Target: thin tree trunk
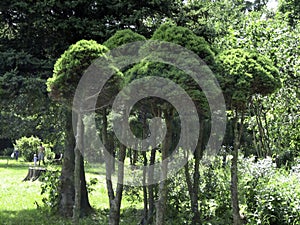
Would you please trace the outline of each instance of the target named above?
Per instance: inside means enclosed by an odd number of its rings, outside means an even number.
[[[203,120],[200,120],[200,131],[197,146],[194,153],[194,165],[193,178],[193,182],[192,180],[189,171],[189,163],[186,164],[184,168],[185,168],[185,175],[189,193],[191,205],[192,213],[193,211],[192,225],[194,225],[201,224],[199,206],[198,202],[199,198],[199,187],[200,173],[199,168],[201,159],[203,154],[202,150],[203,132]]]
[[[240,130],[238,127],[238,123],[239,118],[237,110],[236,110],[235,114],[234,129],[234,146],[232,154],[231,173],[231,195],[232,209],[233,221],[233,225],[241,225],[242,223],[241,217],[240,214],[239,202],[238,191],[238,151],[240,147],[240,141],[242,133],[243,127],[243,112],[241,117]]]
[[[148,218],[148,195],[146,183],[146,175],[147,177],[146,169],[145,169],[143,171],[143,201],[144,205],[143,214],[142,224],[147,224]],[[146,116],[145,110],[143,107],[142,110],[141,114],[143,126],[142,133],[142,139],[145,139],[147,135]],[[148,162],[147,155],[145,151],[142,152],[143,158],[143,162],[144,168],[146,168],[148,166]],[[143,146],[142,147],[143,149]]]
[[[143,175],[143,201],[144,205],[143,214],[143,223],[141,224],[146,224],[148,220],[148,193],[146,183],[145,185],[146,179],[146,171],[144,168]],[[145,169],[148,163],[147,156],[146,157],[146,152],[144,151],[142,152],[144,160],[144,162],[143,162]]]
[[[167,182],[166,180],[167,176],[168,164],[166,160],[161,166],[161,181],[159,184],[159,198],[156,204],[156,225],[164,225],[165,216],[166,212],[167,194]],[[171,121],[172,117],[172,113],[165,110],[164,115],[165,115],[165,119],[167,131],[167,133],[163,143],[162,152],[162,160],[163,162],[167,158],[169,150],[170,150],[172,138],[172,125]]]
[[[154,191],[155,186],[156,185],[152,184],[148,186],[149,192],[149,204],[148,219],[148,223],[151,224],[152,224],[153,220],[155,206]],[[155,164],[156,151],[157,149],[155,148],[151,150],[150,162],[150,166]],[[154,173],[153,169],[150,169],[149,172],[149,183],[152,183]]]
[[[75,201],[73,211],[73,221],[75,224],[79,224],[81,200],[81,189],[80,170],[81,165],[80,160],[81,156],[81,152],[83,149],[83,125],[82,118],[80,114],[77,114],[77,119],[76,138],[76,145],[74,150],[75,152],[75,159],[74,178],[75,197]]]
[[[123,189],[124,169],[124,164],[119,164],[118,167],[118,181],[115,195],[110,195],[110,200],[109,198],[110,206],[109,221],[109,225],[119,225],[120,221],[120,212],[121,204]],[[119,157],[119,161],[124,163],[126,151],[126,147],[125,146],[121,144],[120,148]],[[107,187],[112,188],[112,184],[111,184]],[[111,189],[110,192],[113,192],[113,189]]]
[[[117,183],[116,192],[114,192],[112,181],[113,160],[110,160],[110,156],[112,156],[113,152],[111,147],[109,143],[108,144],[107,123],[107,119],[106,110],[105,108],[102,112],[103,121],[102,130],[102,140],[105,147],[107,151],[105,151],[106,174],[106,182],[109,200],[110,209],[109,214],[109,225],[119,225],[120,221],[120,212],[122,196],[123,191],[124,169],[124,164],[119,164],[118,167],[118,179]],[[123,163],[124,163],[125,158],[126,154],[126,148],[127,147],[120,143],[119,156],[118,160]]]
[[[261,145],[264,151],[264,157],[268,156],[270,153],[271,152],[269,134],[268,129],[268,125],[266,117],[266,113],[264,113],[261,105],[261,101],[257,95],[256,100],[254,108],[256,121],[257,123],[260,136],[260,139]],[[262,120],[266,121],[264,126]]]

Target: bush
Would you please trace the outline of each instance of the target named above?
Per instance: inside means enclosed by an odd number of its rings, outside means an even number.
[[[212,161],[208,161],[201,166],[200,181],[200,207],[202,219],[205,223],[203,224],[231,224],[232,216],[231,218],[231,214],[230,185],[230,169],[228,165],[223,168],[222,158],[217,157]]]
[[[28,162],[33,160],[33,156],[38,153],[38,148],[41,142],[41,140],[37,137],[32,136],[30,137],[23,137],[17,140],[16,142],[16,146],[26,162],[27,160]]]
[[[50,170],[43,174],[40,179],[42,181],[41,188],[41,194],[45,196],[43,198],[42,200],[44,204],[49,211],[54,213],[58,210],[59,196],[60,176],[60,172],[57,168],[57,170],[51,171]]]
[[[294,173],[290,173],[284,169],[276,169],[274,164],[271,158],[261,159],[256,163],[252,160],[245,160],[244,165],[247,165],[247,169],[244,170],[243,182],[245,183],[244,189],[247,206],[247,210],[248,224],[274,225],[277,224],[283,225],[294,224],[300,224],[300,186],[296,170]]]

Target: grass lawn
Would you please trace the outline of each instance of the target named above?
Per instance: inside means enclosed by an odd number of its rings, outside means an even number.
[[[43,207],[41,191],[40,184],[42,183],[39,181],[30,182],[32,181],[21,182],[27,175],[29,163],[25,162],[21,159],[17,162],[13,159],[1,157],[0,160],[0,175],[1,179],[0,188],[0,225],[54,225],[58,224],[65,225],[72,224],[70,219],[68,219],[52,215]],[[81,220],[80,224],[87,224],[91,225],[96,224],[108,224],[107,219],[109,206],[104,176],[95,172],[95,168],[87,167],[86,172],[87,181],[91,178],[97,178],[99,181],[97,185],[92,188],[96,189],[89,194],[90,203],[95,210],[93,214],[88,217]],[[136,218],[140,217],[140,211],[133,208],[142,208],[142,203],[132,204],[124,198],[122,202],[122,209],[121,224],[137,224]]]

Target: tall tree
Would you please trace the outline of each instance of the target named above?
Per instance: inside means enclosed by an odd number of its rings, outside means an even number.
[[[299,154],[298,136],[299,125],[298,118],[296,113],[299,107],[299,88],[300,83],[299,74],[299,59],[298,61],[299,50],[297,47],[299,44],[299,26],[292,28],[284,16],[280,13],[264,19],[262,12],[248,14],[245,18],[240,20],[240,25],[231,30],[229,35],[223,37],[218,44],[221,48],[242,48],[255,49],[270,58],[279,71],[282,84],[281,89],[268,97],[260,96],[256,96],[251,105],[251,109],[256,115],[250,120],[253,121],[251,129],[253,130],[253,138],[258,156],[272,155],[276,154],[281,155],[289,151],[294,155]],[[286,121],[292,121],[287,124]],[[267,146],[263,149],[261,146]]]
[[[208,109],[207,102],[204,95],[196,82],[189,76],[173,66],[160,63],[153,63],[145,60],[128,70],[125,74],[125,78],[129,82],[144,77],[151,76],[164,77],[173,81],[182,87],[189,95],[193,100],[197,107],[200,118],[207,113]],[[209,65],[214,65],[214,56],[207,42],[201,37],[195,35],[188,29],[170,24],[163,24],[160,28],[156,30],[151,39],[161,41],[166,41],[183,46],[192,51],[203,59]],[[167,158],[172,153],[177,142],[178,134],[175,133],[180,131],[176,130],[174,124],[178,123],[178,114],[176,117],[176,110],[165,103],[157,100],[158,99],[152,99],[152,104],[149,102],[144,103],[146,109],[148,104],[149,108],[156,109],[149,112],[148,116],[154,117],[157,116],[162,116],[165,120],[168,131],[164,141],[160,147],[162,160]],[[196,149],[194,157],[197,159],[195,167],[196,169],[194,179],[194,183],[190,182],[191,207],[194,214],[194,224],[199,223],[200,218],[199,214],[198,199],[198,185],[200,176],[196,176],[199,174],[199,163],[201,158],[202,140],[201,136],[198,145]],[[163,224],[165,220],[165,216],[167,197],[167,183],[164,179],[159,183],[158,196],[159,196],[156,207],[156,224]],[[168,52],[170,55],[162,56],[167,58],[172,57],[175,61],[175,65],[177,57],[175,52],[173,56],[172,53]],[[162,47],[155,50],[163,52],[164,48]],[[171,91],[169,94],[170,96],[178,94]],[[157,115],[155,111],[161,111],[162,113]],[[167,173],[167,169],[164,167],[163,172]],[[151,192],[151,186],[149,186],[149,195]],[[153,201],[150,198],[149,203]],[[186,64],[192,63],[187,61]],[[156,53],[152,53],[155,57]],[[149,209],[151,208],[149,204]]]
[[[233,49],[229,50],[225,50],[218,55],[216,59],[220,67],[220,73],[221,77],[219,78],[227,104],[228,109],[232,110],[234,123],[234,142],[231,165],[231,196],[233,215],[233,225],[242,225],[240,213],[238,193],[238,153],[240,146],[241,134],[242,136],[245,112],[252,96],[257,95],[266,95],[271,93],[280,87],[279,73],[270,60],[257,52],[253,52],[241,49]]]
[[[300,21],[300,1],[298,0],[282,0],[280,1],[279,2],[279,11],[283,13],[288,19],[289,24],[293,27],[295,27]]]
[[[57,61],[54,68],[53,77],[48,79],[47,83],[49,92],[53,98],[61,102],[65,109],[67,121],[65,130],[66,134],[64,157],[60,187],[59,206],[60,213],[65,216],[73,216],[78,217],[77,215],[73,215],[73,208],[77,208],[74,211],[78,213],[78,209],[83,214],[87,213],[91,209],[88,199],[84,170],[82,152],[83,152],[82,145],[82,135],[80,135],[82,127],[82,116],[80,112],[76,112],[77,116],[77,123],[78,129],[76,134],[77,140],[75,139],[72,127],[72,104],[76,88],[80,79],[84,72],[91,64],[93,60],[103,56],[108,49],[94,41],[90,41],[82,40],[73,45],[71,45]],[[76,164],[73,163],[76,158]],[[74,202],[75,198],[78,202]]]
[[[109,105],[108,105],[101,111],[102,119],[102,126],[101,130],[102,136],[102,140],[105,147],[107,149],[105,159],[106,157],[106,182],[108,193],[110,209],[109,218],[109,225],[118,225],[120,222],[120,211],[122,199],[123,189],[124,169],[124,165],[120,164],[118,166],[118,179],[115,192],[114,190],[112,179],[112,173],[114,170],[114,163],[110,159],[111,156],[115,156],[117,150],[112,148],[114,146],[118,146],[119,154],[118,161],[124,163],[126,152],[127,146],[125,146],[121,143],[117,142],[115,144],[111,143],[114,139],[112,134],[108,130],[108,123],[107,116],[110,112]],[[147,39],[141,35],[136,33],[129,29],[117,31],[117,32],[102,44],[112,50],[119,47],[117,51],[122,54],[121,46],[132,42],[143,41]],[[132,49],[134,50],[124,48],[123,57],[129,58],[131,53],[135,56],[137,49]],[[124,70],[128,69],[127,66]]]

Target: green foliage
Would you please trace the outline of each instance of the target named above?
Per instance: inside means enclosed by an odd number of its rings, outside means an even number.
[[[203,61],[209,65],[214,65],[214,54],[210,48],[209,44],[207,43],[203,37],[200,37],[195,34],[190,30],[187,28],[179,26],[176,26],[169,23],[164,23],[166,24],[161,25],[153,34],[151,39],[170,42],[184,47],[198,55]]]
[[[286,225],[291,224],[299,224],[300,220],[300,215],[299,211],[300,207],[300,198],[299,171],[289,172],[284,169],[275,169],[275,166],[271,158],[268,158],[260,160],[256,163],[250,158],[243,162],[244,167],[243,172],[244,191],[247,205],[248,224],[263,224],[261,225],[278,224]]]
[[[200,203],[199,203],[202,220],[214,224],[231,224],[231,213],[230,186],[230,182],[229,167],[227,166],[223,168],[221,159],[218,157],[213,160],[214,161],[209,161],[200,167],[200,194],[199,192]]]
[[[46,171],[40,178],[42,182],[41,187],[41,195],[45,195],[42,199],[43,202],[46,207],[46,209],[52,209],[48,211],[55,212],[58,210],[59,196],[60,176],[60,171],[57,169],[52,171],[50,170]]]
[[[42,174],[39,180],[42,182],[41,185],[41,195],[43,195],[42,201],[43,201],[46,210],[47,210],[52,213],[53,213],[57,212],[58,208],[60,194],[60,183],[61,183],[60,179],[61,173],[60,169],[56,168],[51,168],[46,171],[47,172]],[[96,191],[95,187],[99,182],[100,181],[96,178],[91,178],[87,183],[87,190],[89,194],[94,191]]]
[[[146,39],[145,37],[141,35],[136,33],[129,29],[124,29],[126,30],[120,30],[116,32],[116,33],[103,43],[103,45],[110,49],[112,49],[131,42],[140,41],[145,41]]]
[[[171,224],[176,222],[176,224],[189,224],[188,221],[190,221],[192,217],[192,213],[190,203],[189,194],[187,189],[187,185],[185,181],[184,169],[182,169],[175,176],[168,179],[168,189],[167,210],[168,220]]]
[[[50,103],[45,84],[47,79],[52,76],[54,63],[69,46],[80,40],[96,40],[99,44],[106,40],[118,30],[125,29],[129,27],[135,31],[149,37],[164,18],[171,16],[173,12],[177,12],[182,5],[181,1],[166,0],[162,1],[153,0],[140,2],[131,0],[122,2],[118,0],[109,1],[71,0],[59,1],[55,0],[43,1],[11,0],[2,0],[0,4],[0,102],[1,119],[0,135],[14,140],[32,134],[42,136],[44,140],[53,134],[57,134],[61,130],[58,126],[64,122],[64,116],[57,116],[57,111],[50,109]],[[37,119],[20,118],[18,114],[37,115]],[[55,141],[52,135],[51,142]],[[35,129],[38,124],[40,129]]]
[[[184,89],[194,101],[198,107],[200,109],[207,112],[208,107],[206,98],[203,92],[201,91],[199,86],[192,77],[176,67],[176,60],[182,63],[182,61],[186,56],[181,55],[179,60],[176,52],[172,53],[172,50],[163,48],[166,47],[162,45],[154,52],[148,52],[151,54],[159,54],[159,57],[168,59],[171,58],[171,60],[174,65],[170,65],[158,62],[157,63],[153,62],[143,61],[132,68],[125,72],[125,79],[127,83],[139,78],[150,76],[164,77],[176,83]],[[179,45],[195,53],[209,65],[214,65],[214,55],[210,48],[208,43],[201,37],[196,36],[193,32],[186,28],[167,23],[162,25],[156,30],[151,39],[161,41],[165,41]],[[191,65],[195,63],[187,60],[186,63],[192,71]],[[179,94],[171,91],[169,94],[170,96]],[[205,86],[210,84],[201,84]],[[204,71],[206,68],[202,67]],[[188,59],[190,59],[188,55]]]
[[[91,64],[94,60],[100,57],[103,57],[108,50],[106,47],[99,44],[95,41],[91,40],[89,41],[85,40],[81,40],[75,44],[70,46],[61,56],[56,62],[54,67],[53,76],[52,78],[49,78],[47,82],[48,90],[55,99],[63,100],[64,99],[70,100],[74,96],[75,90],[80,79],[84,72]]]
[[[87,184],[87,189],[88,193],[93,192],[91,191],[95,191],[95,187],[93,187],[99,183],[99,180],[96,178],[92,178],[87,182],[86,186]]]
[[[228,28],[233,25],[238,25],[241,19],[244,15],[246,8],[246,1],[206,1],[208,0],[203,1],[187,0],[184,6],[182,11],[173,18],[177,24],[190,29],[196,34],[205,38],[209,43],[213,43],[216,38],[221,38],[228,34]]]
[[[279,11],[283,13],[288,19],[290,25],[294,27],[297,24],[299,24],[300,18],[300,1],[298,0],[280,0],[279,3]]]
[[[29,162],[33,160],[33,156],[38,153],[38,148],[41,142],[41,140],[37,137],[32,136],[30,137],[23,137],[17,140],[16,141],[16,146],[20,152],[20,154],[25,158],[23,159]]]
[[[255,94],[267,95],[273,92],[280,87],[279,72],[268,58],[256,52],[239,49],[230,49],[222,52],[217,56],[216,60],[219,66],[219,73],[223,75],[220,79],[221,86],[224,92],[225,99],[227,100],[230,107],[244,108],[246,103],[249,102],[251,96]]]
[[[258,152],[263,151],[258,155],[266,154],[268,151],[270,156],[275,153],[281,155],[287,150],[292,151],[298,151],[299,147],[299,128],[300,122],[298,114],[300,104],[299,91],[300,80],[299,77],[299,56],[300,52],[298,47],[300,37],[299,26],[291,28],[285,18],[280,13],[267,19],[262,18],[262,13],[250,13],[246,16],[242,17],[237,25],[229,30],[230,34],[221,38],[217,44],[221,49],[238,48],[255,49],[270,59],[279,70],[280,79],[282,83],[282,87],[273,94],[267,97],[261,96],[257,96],[253,101],[252,106],[257,105],[260,109],[250,120],[250,128],[254,134],[259,146],[259,139],[266,143],[267,148],[256,149]],[[255,116],[261,117],[261,126],[265,135],[260,132]]]

